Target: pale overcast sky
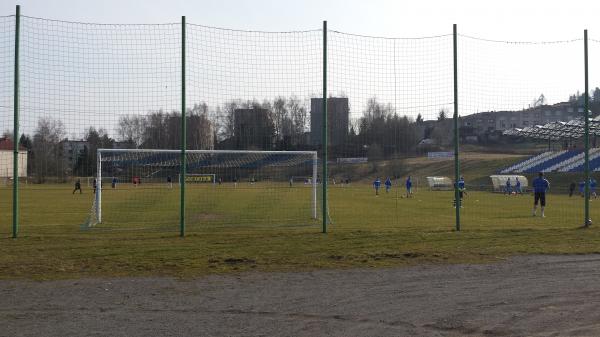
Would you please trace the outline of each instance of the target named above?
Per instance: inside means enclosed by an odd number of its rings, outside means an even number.
[[[459,31],[464,34],[481,36],[493,39],[522,40],[559,40],[580,37],[584,28],[588,29],[592,35],[600,36],[600,1],[511,0],[495,1],[470,0],[456,1],[438,0],[422,1],[364,0],[307,0],[287,1],[265,0],[209,0],[201,1],[179,0],[104,0],[100,1],[86,0],[3,0],[0,4],[0,14],[5,15],[14,13],[16,4],[20,4],[24,15],[72,21],[111,23],[158,23],[179,21],[181,15],[186,15],[189,22],[213,26],[239,29],[281,31],[319,28],[322,20],[327,20],[331,29],[360,34],[397,37],[435,35],[451,31],[451,23],[459,24]]]
[[[587,28],[594,41],[590,42],[590,87],[600,86],[600,42],[600,1],[421,1],[345,0],[273,1],[268,0],[238,1],[137,1],[129,0],[79,1],[3,0],[0,4],[0,16],[14,15],[16,3],[21,5],[22,15],[67,21],[120,24],[178,23],[183,14],[191,24],[255,31],[315,31],[295,34],[263,34],[220,30],[188,25],[187,106],[206,101],[213,114],[229,100],[271,100],[278,96],[296,96],[309,108],[311,98],[321,96],[321,20],[328,20],[329,29],[351,34],[406,38],[445,35],[426,39],[375,39],[331,32],[329,39],[329,94],[348,96],[354,123],[361,116],[369,99],[376,97],[381,103],[392,105],[399,114],[414,117],[419,113],[427,119],[435,118],[440,109],[452,110],[452,24],[456,23],[462,36],[459,40],[459,113],[463,115],[482,111],[526,108],[542,92],[551,104],[566,100],[570,94],[583,90],[583,29]],[[78,139],[86,126],[104,127],[114,136],[119,116],[144,114],[151,110],[162,109],[169,111],[180,109],[179,26],[95,26],[26,19],[22,23],[21,113],[23,132],[32,132],[41,116],[62,117],[70,136]],[[0,132],[12,126],[12,28],[14,18],[0,18],[0,81],[8,84],[0,87]],[[550,44],[511,44],[471,39],[466,36],[503,41],[572,41]]]

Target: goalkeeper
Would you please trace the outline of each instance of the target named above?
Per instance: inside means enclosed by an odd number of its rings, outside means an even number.
[[[75,185],[74,189],[72,193],[73,195],[78,189],[81,195],[82,192],[80,179],[77,179],[75,183]]]

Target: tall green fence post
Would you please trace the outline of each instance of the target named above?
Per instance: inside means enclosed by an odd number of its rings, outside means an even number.
[[[20,6],[16,5],[15,28],[15,41],[14,64],[14,91],[13,95],[14,101],[13,106],[14,110],[13,139],[14,146],[13,161],[13,220],[12,237],[16,239],[18,235],[19,219],[19,207],[18,203],[19,199],[19,53],[20,31]]]
[[[461,204],[459,187],[458,185],[460,177],[459,148],[459,132],[458,117],[459,119],[458,110],[458,79],[457,66],[458,68],[457,59],[457,26],[455,23],[453,26],[453,67],[454,89],[454,113],[453,117],[454,139],[454,159],[455,181],[455,212],[456,230],[460,231],[461,227],[460,220],[460,212]]]
[[[327,109],[328,111],[327,96],[327,21],[323,21],[323,93],[322,112],[323,116],[322,139],[322,149],[323,153],[322,158],[323,171],[322,184],[322,217],[323,215],[322,224],[322,232],[327,234],[327,223],[328,219],[327,204],[327,193],[328,171],[328,116]]]
[[[186,41],[186,27],[185,16],[182,16],[181,21],[182,28],[181,35],[182,33],[181,48],[181,146],[180,181],[180,236],[185,237],[185,192],[186,170],[187,166],[186,149],[187,145],[186,142],[187,138],[186,117],[186,88],[185,86],[186,82],[185,78],[186,72],[185,73]]]
[[[584,70],[585,74],[584,77],[585,82],[584,101],[584,106],[583,108],[584,112],[585,128],[584,133],[585,163],[584,167],[585,173],[585,215],[584,226],[586,227],[590,226],[589,206],[590,188],[589,183],[590,183],[589,160],[589,99],[588,95],[589,91],[588,78],[588,45],[587,28],[584,32]]]

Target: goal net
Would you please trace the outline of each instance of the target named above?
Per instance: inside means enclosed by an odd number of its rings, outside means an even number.
[[[447,190],[452,190],[454,185],[452,179],[448,177],[430,176],[431,177],[426,177],[428,185],[430,190],[434,191]]]
[[[181,201],[181,184],[185,184],[185,217],[187,230],[204,229],[219,226],[264,226],[317,225],[317,153],[312,151],[255,151],[233,150],[187,150],[186,155],[186,175],[183,180],[180,174],[182,159],[180,150],[122,149],[99,149],[97,153],[97,181],[104,182],[96,186],[92,208],[84,227],[95,227],[126,229],[172,229],[179,225]],[[289,184],[290,179],[297,176],[310,177],[311,184]]]

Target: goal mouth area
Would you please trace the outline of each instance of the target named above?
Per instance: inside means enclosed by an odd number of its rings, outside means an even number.
[[[296,226],[300,223],[307,224],[318,217],[317,204],[317,171],[318,159],[316,151],[262,151],[240,150],[191,150],[135,149],[97,149],[97,181],[114,180],[120,184],[98,184],[89,218],[82,227],[91,228],[103,223],[111,226],[121,219],[125,224],[129,223],[133,226],[145,222],[177,223],[177,214],[181,207],[185,207],[185,216],[192,226],[199,223],[216,227],[232,219],[241,224],[248,223],[259,225],[261,221],[268,225],[272,224]],[[195,218],[193,214],[201,214],[211,209],[229,213],[222,220]],[[287,188],[292,177],[310,178],[310,183],[302,185],[304,192]],[[235,206],[245,211],[237,211]]]

